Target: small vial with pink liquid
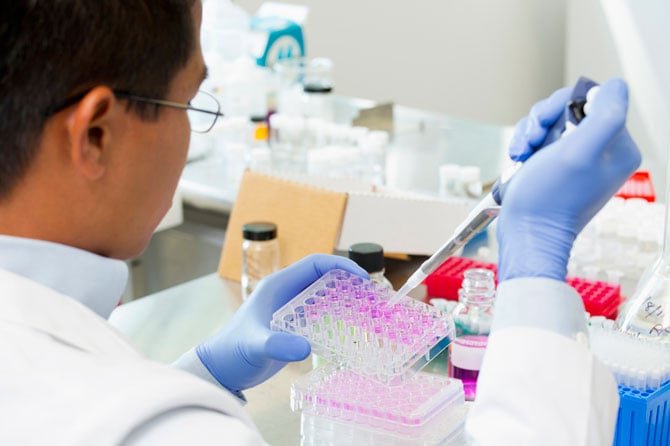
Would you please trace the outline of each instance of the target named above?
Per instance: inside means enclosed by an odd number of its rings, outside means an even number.
[[[467,335],[456,338],[449,347],[449,356],[448,375],[462,381],[466,400],[472,402],[475,398],[478,374],[480,370],[488,340],[488,336],[482,335]]]

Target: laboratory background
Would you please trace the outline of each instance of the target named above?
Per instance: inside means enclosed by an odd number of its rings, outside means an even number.
[[[365,284],[341,272],[321,279],[273,316],[273,329],[303,334],[312,344],[313,354],[303,362],[290,364],[274,378],[247,392],[247,409],[269,444],[464,444],[463,419],[476,393],[476,379],[495,308],[496,267],[495,214],[486,214],[487,227],[472,227],[465,241],[410,290],[407,314],[389,316],[399,338],[409,329],[404,322],[429,313],[439,327],[421,349],[379,350],[374,361],[358,362],[353,352],[335,348],[318,333],[325,328],[295,317],[307,311],[305,303],[330,292],[330,282],[342,283],[353,295],[361,289],[387,300],[417,269],[459,231],[508,165],[507,146],[515,125],[534,103],[560,87],[580,85],[582,75],[597,82],[619,75],[629,83],[631,101],[626,126],[644,155],[641,167],[577,238],[568,268],[568,281],[584,298],[595,353],[617,376],[621,401],[615,444],[669,444],[667,429],[670,417],[663,408],[670,399],[670,320],[670,272],[666,213],[670,107],[670,4],[662,0],[554,0],[385,2],[380,0],[324,2],[302,1],[204,0],[202,46],[210,74],[202,89],[218,100],[224,115],[208,133],[193,133],[188,159],[171,209],[143,255],[129,261],[131,276],[122,303],[109,320],[152,359],[167,363],[221,328],[263,277],[315,251],[350,256],[372,275]],[[322,307],[337,326],[341,308]],[[635,352],[636,361],[627,361],[615,352]],[[416,404],[401,405],[409,393]],[[383,367],[396,360],[392,371]]]

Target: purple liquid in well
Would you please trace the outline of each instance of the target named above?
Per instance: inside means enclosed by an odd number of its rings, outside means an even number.
[[[457,367],[452,365],[452,376],[462,381],[463,383],[465,398],[468,401],[472,401],[475,399],[476,391],[476,387],[479,370],[470,370]]]

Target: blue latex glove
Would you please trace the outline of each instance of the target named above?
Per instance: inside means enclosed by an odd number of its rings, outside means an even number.
[[[546,277],[564,281],[571,248],[577,235],[589,221],[602,207],[640,164],[641,157],[638,149],[625,128],[625,122],[628,103],[627,85],[621,79],[612,79],[602,84],[594,100],[589,113],[573,131],[557,141],[538,150],[544,140],[548,129],[562,113],[570,95],[570,89],[561,90],[533,107],[530,115],[519,122],[510,146],[510,154],[514,160],[528,160],[508,185],[499,217],[497,231],[499,246],[499,281],[520,277]]]
[[[284,269],[264,278],[223,329],[196,348],[197,355],[208,370],[223,386],[235,392],[254,386],[268,379],[280,370],[287,362],[303,360],[309,355],[311,347],[308,341],[300,336],[269,330],[273,313],[328,271],[338,268],[345,270],[365,278],[369,277],[368,273],[348,258],[319,254],[309,256]]]

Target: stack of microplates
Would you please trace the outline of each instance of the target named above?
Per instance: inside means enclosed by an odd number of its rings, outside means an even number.
[[[451,317],[434,307],[407,297],[389,307],[388,302],[394,292],[378,284],[341,270],[332,270],[274,313],[272,323],[272,329],[302,335],[311,342],[313,353],[332,363],[312,371],[295,382],[291,391],[291,406],[294,411],[301,410],[302,426],[302,445],[432,445],[453,444],[461,441],[465,412],[463,389],[459,380],[417,371],[445,349],[454,337],[454,325]]]
[[[613,321],[601,317],[591,318],[589,327],[591,348],[594,353],[613,373],[617,381],[620,398],[620,402],[614,444],[616,446],[670,445],[670,345],[658,340],[636,337],[615,329]]]

